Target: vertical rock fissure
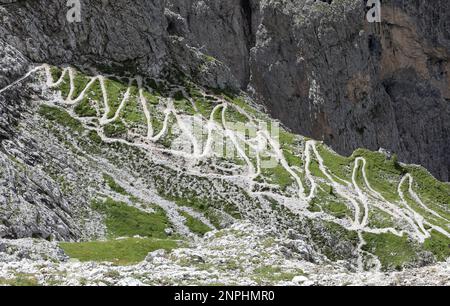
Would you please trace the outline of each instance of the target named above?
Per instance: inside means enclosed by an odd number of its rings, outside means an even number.
[[[247,51],[248,65],[250,61],[250,53],[251,49],[255,46],[256,42],[256,36],[253,30],[253,10],[251,0],[241,0],[240,3],[243,18],[244,22],[243,26],[244,30],[244,33],[246,40]],[[241,87],[245,89],[248,85],[250,81],[250,75],[251,73],[249,68],[246,73],[245,84]]]
[[[253,11],[252,7],[251,2],[250,0],[241,0],[241,6],[243,15],[246,22],[244,26],[245,28],[245,32],[247,40],[247,44],[249,51],[255,44],[255,37],[253,34],[253,29],[252,31],[253,24],[252,20],[253,16]]]

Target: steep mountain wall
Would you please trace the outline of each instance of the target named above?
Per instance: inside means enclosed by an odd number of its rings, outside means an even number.
[[[383,23],[371,24],[365,20],[365,1],[359,0],[322,1],[302,0],[227,0],[107,1],[82,0],[82,22],[70,24],[65,20],[66,0],[18,1],[11,0],[12,4],[0,8],[0,40],[32,62],[66,63],[93,66],[155,76],[165,73],[169,67],[176,67],[206,86],[247,89],[266,105],[272,114],[296,132],[325,141],[340,153],[349,154],[359,146],[375,150],[381,147],[397,153],[402,161],[422,164],[441,180],[448,180],[450,164],[449,56],[450,44],[449,23],[450,5],[447,0],[424,1],[383,0],[382,11]],[[7,83],[5,75],[14,80],[12,71],[7,69],[0,82]],[[15,71],[23,71],[16,66]]]
[[[329,4],[318,1],[297,1],[291,7],[285,3],[262,5],[258,30],[256,34],[256,45],[252,50],[251,62],[252,78],[251,84],[275,116],[296,131],[325,141],[343,154],[350,154],[356,147],[364,147],[374,150],[382,147],[399,154],[400,159],[424,165],[441,179],[447,180],[450,166],[449,145],[449,51],[449,1],[384,1],[382,8],[383,23],[370,25],[365,19],[364,1],[333,1]]]

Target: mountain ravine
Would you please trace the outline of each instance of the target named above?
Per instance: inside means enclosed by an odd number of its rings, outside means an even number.
[[[215,0],[124,0],[106,1],[81,0],[81,22],[68,23],[66,0],[2,0],[0,10],[0,285],[352,285],[450,285],[450,78],[450,2],[443,0],[382,1],[382,23],[368,23],[366,1],[358,0]]]

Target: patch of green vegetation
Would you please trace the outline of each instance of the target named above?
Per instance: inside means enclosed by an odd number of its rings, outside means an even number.
[[[314,213],[320,212],[324,211],[323,210],[321,206],[320,201],[316,200],[316,198],[314,198],[311,202],[307,209],[311,212],[316,212]]]
[[[308,226],[311,230],[311,236],[315,244],[326,257],[332,261],[343,260],[348,259],[352,254],[348,251],[358,246],[359,240],[357,233],[346,229],[340,225],[333,222],[311,220],[306,220]]]
[[[333,154],[330,150],[326,148],[322,145],[317,145],[316,147],[320,155],[324,161],[325,166],[329,169],[330,172],[339,178],[344,179],[348,181],[351,180],[352,174],[352,158],[344,157],[338,154]]]
[[[57,82],[60,78],[62,74],[62,69],[59,69],[61,68],[55,66],[51,66],[50,68],[50,72],[52,77],[53,82]]]
[[[110,176],[106,174],[103,174],[103,178],[104,180],[107,184],[113,191],[123,195],[127,195],[128,194],[125,189],[116,182],[113,177]]]
[[[448,238],[444,235],[440,233],[433,230],[431,233],[431,238],[427,239],[424,243],[423,247],[424,249],[433,253],[438,261],[444,261],[448,258],[450,257],[450,239]]]
[[[195,218],[189,214],[183,211],[179,211],[181,215],[186,218],[185,224],[191,231],[197,234],[202,235],[212,230],[211,228],[199,220]]]
[[[60,246],[69,257],[77,259],[83,262],[91,261],[100,262],[111,262],[116,265],[130,265],[135,264],[144,260],[148,253],[160,249],[164,249],[169,251],[178,247],[178,242],[174,240],[150,238],[129,238],[124,239],[105,241],[84,242],[70,243],[60,243]]]
[[[200,98],[195,100],[195,105],[201,115],[207,119],[209,119],[210,116],[212,111],[216,105],[213,103],[208,101],[203,98]]]
[[[441,182],[434,178],[427,170],[422,167],[416,166],[407,166],[406,169],[411,174],[414,179],[415,183],[413,187],[414,191],[417,193],[424,203],[430,206],[430,208],[434,210],[440,214],[450,220],[450,184]]]
[[[356,170],[355,179],[357,186],[362,189],[366,188],[365,181],[364,181],[362,169],[363,165],[360,161]]]
[[[219,126],[223,127],[222,112],[223,114],[223,107],[220,107],[216,109],[213,109],[214,113],[212,114],[213,116],[213,120],[219,124]],[[227,128],[233,129],[233,127],[229,127]]]
[[[100,110],[104,110],[104,104],[103,95],[100,82],[101,81],[97,80],[89,87],[90,88],[86,91],[84,99],[90,100],[92,104],[93,103],[97,103]]]
[[[364,233],[363,237],[367,244],[362,249],[377,256],[382,265],[383,269],[388,270],[394,269],[399,270],[403,269],[406,265],[415,261],[416,257],[416,251],[413,244],[409,241],[407,236],[399,237],[391,233],[381,234]]]
[[[236,271],[240,270],[241,271],[243,270],[242,265],[238,261],[230,259],[227,259],[224,264],[220,265],[224,270],[229,271]]]
[[[163,127],[163,123],[165,118],[165,114],[162,110],[162,106],[158,105],[159,103],[159,99],[155,99],[156,103],[152,103],[152,102],[147,103],[147,107],[151,115],[151,122],[153,130],[153,135],[157,135],[161,131]],[[144,114],[142,109],[142,113],[141,116],[143,116],[141,120],[145,127],[146,132],[147,130],[147,119]],[[125,111],[127,111],[127,108],[125,108]],[[145,97],[145,93],[144,91],[144,95]],[[147,97],[147,101],[149,101]]]
[[[383,228],[396,228],[394,221],[391,215],[375,207],[371,207],[369,213],[368,223],[369,227],[382,229]]]
[[[180,90],[176,92],[173,96],[174,100],[177,101],[181,101],[185,100],[185,97],[182,91]]]
[[[287,187],[291,186],[294,182],[294,180],[292,176],[282,165],[278,164],[276,167],[270,168],[266,168],[262,169],[262,175],[269,180],[270,183],[278,185],[282,191],[285,191]]]
[[[226,111],[225,114],[225,118],[227,122],[234,123],[245,123],[249,122],[249,118],[237,110],[236,108],[229,106]]]
[[[77,71],[78,72],[75,72],[73,83],[74,81],[74,90],[72,96],[74,99],[78,97],[81,93],[87,86],[91,79],[92,78],[82,73]]]
[[[205,55],[203,55],[204,60],[208,62],[215,62],[216,60],[213,56]]]
[[[171,114],[167,125],[167,129],[165,135],[161,138],[159,142],[165,147],[168,148],[170,148],[174,139],[176,138],[176,135],[174,133],[174,125],[177,123],[176,119],[173,114]]]
[[[275,245],[276,241],[274,237],[270,237],[266,238],[262,243],[262,246],[265,248],[267,248],[271,247]]]
[[[275,284],[282,281],[291,281],[295,276],[304,275],[304,273],[302,270],[288,271],[283,271],[282,267],[274,266],[261,266],[263,267],[256,268],[253,272],[253,279],[259,284]]]
[[[331,200],[329,195],[325,194],[318,194],[312,201],[309,208],[310,211],[317,212],[323,211],[334,216],[339,219],[343,219],[347,217],[352,217],[352,213],[345,203],[336,201],[339,199]],[[322,193],[324,191],[319,191]]]
[[[174,102],[174,105],[175,109],[183,113],[183,114],[192,116],[196,114],[196,113],[192,104],[189,100],[183,99],[179,100],[175,100]]]
[[[163,127],[163,121],[158,119],[153,116],[152,118],[151,116],[151,121],[153,130],[153,134],[156,135],[160,133],[162,131]]]
[[[229,87],[223,88],[206,87],[208,94],[212,94],[216,96],[221,96],[221,97],[230,101],[237,98],[239,94],[239,92],[234,89]]]
[[[96,109],[92,107],[90,100],[85,98],[74,108],[74,112],[80,117],[96,117],[97,115]]]
[[[181,206],[190,207],[202,212],[206,211],[209,207],[208,202],[204,200],[200,199],[196,197],[183,198],[171,196],[164,196],[167,198],[172,201],[174,201],[177,205]]]
[[[283,150],[284,156],[286,160],[290,166],[294,166],[301,167],[303,163],[302,159],[291,151],[286,149],[287,150]]]
[[[153,94],[147,91],[143,91],[143,95],[146,100],[146,101],[152,105],[158,105],[160,103],[160,99],[158,95]]]
[[[64,194],[68,194],[72,192],[73,190],[73,188],[71,184],[67,181],[64,175],[60,175],[56,177],[56,180],[61,189],[61,190]]]
[[[312,175],[316,177],[326,179],[326,177],[324,173],[320,170],[320,166],[318,162],[314,159],[315,160],[312,160],[310,164],[309,169]]]
[[[283,152],[284,156],[286,160],[290,166],[294,166],[301,167],[303,163],[302,159],[297,152],[298,152],[299,142],[296,135],[286,131],[279,127],[278,141]],[[268,129],[271,134],[272,126],[273,122],[268,122]]]
[[[122,118],[127,122],[129,122],[133,124],[137,124],[146,127],[147,121],[141,104],[137,96],[133,94],[128,101],[125,107],[123,108],[122,113]]]
[[[180,90],[181,91],[177,91],[174,95],[174,103],[175,109],[185,114],[193,116],[196,113],[192,104],[189,100],[186,99],[182,91]]]
[[[94,143],[99,145],[103,142],[101,138],[98,134],[97,131],[90,130],[88,134],[88,138]]]
[[[151,207],[156,211],[153,213],[148,213],[140,210],[125,203],[115,201],[108,197],[104,202],[98,201],[93,201],[92,208],[104,214],[106,218],[105,223],[107,227],[108,233],[111,238],[120,237],[131,237],[137,235],[144,237],[167,238],[165,231],[166,228],[170,227],[170,223],[164,211],[160,208],[156,206]]]
[[[234,95],[231,93],[222,93],[222,96],[228,101],[237,106],[250,115],[253,116],[258,119],[265,119],[265,118],[264,114],[255,109],[247,103],[244,97]],[[246,120],[248,120],[246,116]]]
[[[12,279],[0,278],[0,286],[8,286],[27,287],[32,287],[39,286],[39,284],[35,276],[30,274],[18,273]]]
[[[64,99],[68,98],[70,91],[70,76],[68,71],[64,74],[63,81],[59,84],[58,89],[60,90],[61,94],[61,95]]]
[[[127,133],[127,129],[124,123],[120,120],[119,120],[108,124],[103,127],[104,132],[107,137],[111,138],[115,138],[123,136]]]
[[[405,199],[408,205],[416,212],[424,218],[424,219],[432,224],[439,226],[446,230],[450,230],[450,223],[438,217],[427,210],[414,199],[409,192],[409,185],[407,180],[401,187],[401,191],[403,192]],[[431,201],[425,201],[424,203],[427,207],[431,208],[442,216],[449,218],[450,217],[446,210],[441,206]],[[417,189],[415,186],[413,189]]]
[[[242,217],[239,212],[235,207],[228,203],[224,202],[219,202],[207,199],[197,196],[192,193],[188,191],[183,192],[183,197],[166,194],[164,190],[159,190],[160,195],[167,199],[167,200],[175,202],[177,205],[181,206],[190,207],[197,211],[201,212],[216,228],[221,228],[221,218],[215,209],[212,205],[214,202],[216,207],[220,207],[220,209],[224,211],[234,218],[237,219],[241,219]]]
[[[107,119],[113,118],[117,111],[125,95],[128,86],[123,84],[121,80],[117,79],[106,79],[105,82],[106,91],[108,96],[108,101],[110,109],[108,114],[107,115]]]
[[[13,162],[24,172],[28,171],[27,170],[27,168],[26,164],[19,160],[15,157],[15,156],[9,155],[6,156]],[[0,168],[0,174],[5,170],[2,168]]]
[[[296,140],[296,135],[286,131],[281,128],[280,127],[279,134],[279,138],[278,138],[280,145],[282,148],[289,147],[295,144]]]
[[[72,131],[82,133],[84,129],[80,121],[72,117],[69,113],[64,110],[60,108],[46,105],[41,105],[38,112],[42,116],[48,120],[55,122],[61,126],[65,126],[71,129]]]
[[[190,82],[188,82],[186,86],[186,90],[187,90],[189,96],[195,100],[197,98],[201,98],[202,96],[202,94],[199,88],[194,83]]]
[[[388,159],[384,154],[377,152],[373,152],[363,149],[357,149],[352,156],[353,159],[357,157],[364,157],[367,162],[366,172],[368,177],[368,180],[372,188],[381,193],[388,201],[394,202],[400,200],[397,191],[397,186],[400,181],[402,175],[405,174],[405,169],[398,165],[394,159]]]

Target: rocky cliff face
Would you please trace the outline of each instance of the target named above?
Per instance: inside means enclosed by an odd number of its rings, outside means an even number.
[[[262,5],[256,45],[252,50],[252,85],[274,114],[294,130],[324,140],[342,153],[349,154],[357,147],[376,149],[382,147],[399,154],[400,158],[406,161],[423,164],[441,179],[447,180],[449,171],[449,104],[448,99],[449,79],[448,75],[449,63],[449,4],[445,1],[384,1],[382,8],[382,24],[369,24],[365,19],[364,1],[331,1],[331,5],[321,1],[298,1],[291,7],[281,2],[277,5]]]
[[[66,0],[51,0],[44,4],[40,1],[12,1],[1,9],[0,39],[11,48],[16,48],[28,59],[35,62],[65,63],[128,71],[145,75],[159,75],[174,67],[209,87],[249,89],[272,113],[294,131],[325,141],[342,154],[349,154],[359,146],[375,150],[381,147],[397,153],[402,161],[422,164],[441,180],[448,180],[450,167],[449,118],[450,81],[448,76],[450,44],[448,1],[384,1],[382,7],[383,22],[371,24],[366,21],[365,0],[328,1],[297,0],[293,1],[242,0],[222,1],[175,0],[159,1],[82,1],[82,22],[70,24],[65,20]]]

